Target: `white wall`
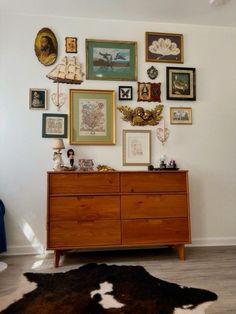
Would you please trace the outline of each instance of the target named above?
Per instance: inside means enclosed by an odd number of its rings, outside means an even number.
[[[180,168],[189,170],[192,231],[193,244],[209,245],[236,244],[236,162],[236,103],[235,99],[236,81],[236,60],[235,56],[236,38],[236,28],[219,28],[137,22],[115,21],[39,17],[35,16],[1,16],[0,21],[0,143],[0,196],[6,206],[7,213],[5,218],[9,253],[22,253],[42,250],[46,244],[46,172],[52,169],[52,139],[46,139],[41,137],[42,111],[28,110],[28,88],[47,88],[50,94],[55,91],[55,85],[45,77],[53,66],[46,67],[39,63],[34,53],[34,40],[38,31],[45,26],[51,28],[57,37],[59,46],[59,60],[64,54],[64,37],[69,36],[78,36],[78,56],[85,72],[85,38],[138,41],[138,81],[149,81],[146,71],[152,63],[145,63],[144,31],[168,32],[184,33],[185,62],[182,66],[196,68],[197,82],[197,101],[166,101],[166,66],[180,66],[176,64],[153,63],[159,70],[158,81],[162,82],[162,102],[164,106],[164,115],[170,131],[170,137],[164,148],[156,137],[156,127],[143,127],[152,130],[152,163],[156,166],[161,155],[166,154],[168,158],[175,158]],[[96,164],[107,164],[118,169],[145,169],[145,167],[123,167],[121,155],[122,149],[121,130],[131,128],[129,124],[121,120],[121,114],[117,109],[116,116],[117,137],[115,146],[74,146],[78,158],[93,158]],[[193,106],[193,125],[169,125],[169,106]],[[134,85],[134,95],[137,89],[137,82],[86,81],[78,88],[111,89],[117,91],[119,85]],[[61,89],[65,92],[78,86],[61,84]],[[48,113],[57,111],[50,100]],[[154,103],[142,103],[146,107],[153,107]],[[139,104],[135,101],[127,103],[134,107]],[[68,113],[68,103],[61,111]],[[68,141],[64,140],[68,147]]]

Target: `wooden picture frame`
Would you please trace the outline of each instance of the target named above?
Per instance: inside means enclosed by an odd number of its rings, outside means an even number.
[[[151,162],[151,131],[149,130],[123,130],[123,165],[149,165]]]
[[[119,96],[119,100],[132,100],[133,98],[133,90],[132,86],[119,86],[119,90],[118,94]]]
[[[65,52],[68,53],[77,53],[77,38],[75,37],[66,37],[65,40]]]
[[[138,82],[138,96],[137,101],[145,101],[152,102],[150,101],[157,102],[161,102],[161,83],[156,83],[142,82]]]
[[[184,63],[183,39],[183,34],[169,33],[145,32],[145,50],[146,62],[153,62],[174,63]]]
[[[192,108],[190,107],[170,107],[170,124],[192,124]]]
[[[29,90],[29,109],[34,109],[38,110],[39,109],[43,110],[47,110],[48,102],[48,94],[47,89],[31,88]]]
[[[108,145],[115,144],[115,90],[102,90],[80,89],[70,89],[70,127],[70,144],[91,145]]]
[[[166,70],[167,92],[166,92],[168,101],[169,100],[186,100],[195,101],[196,99],[196,79],[195,68],[172,67],[167,67]]]
[[[86,39],[86,78],[89,80],[99,80],[130,81],[137,81],[137,42],[126,41],[104,40]]]
[[[67,114],[50,114],[44,113],[42,116],[42,137],[47,138],[67,138],[68,124]]]

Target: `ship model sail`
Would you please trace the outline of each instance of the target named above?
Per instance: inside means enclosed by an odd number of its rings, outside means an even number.
[[[60,83],[77,84],[81,84],[83,81],[83,73],[82,73],[80,64],[76,62],[76,57],[67,57],[65,56],[61,61],[52,71],[48,73],[47,77],[55,82]]]

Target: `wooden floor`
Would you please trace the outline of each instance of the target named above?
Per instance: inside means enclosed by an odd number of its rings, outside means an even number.
[[[45,256],[1,256],[0,261],[4,262],[8,264],[8,268],[0,273],[0,303],[1,297],[13,292],[17,288],[19,279],[21,274],[27,271],[40,272],[56,272],[65,271],[82,265],[91,262],[124,265],[139,265],[144,266],[147,271],[156,277],[168,281],[191,287],[201,288],[211,290],[218,294],[219,299],[208,309],[207,314],[236,314],[236,246],[231,247],[208,247],[196,248],[192,247],[186,248],[186,261],[179,260],[175,251],[169,248],[165,248],[153,250],[106,251],[98,252],[72,252],[68,253],[61,258],[60,267],[56,269],[53,266],[53,254],[48,254]]]

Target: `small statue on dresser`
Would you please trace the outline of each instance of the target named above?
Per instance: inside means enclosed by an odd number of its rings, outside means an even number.
[[[74,168],[74,156],[75,154],[73,149],[69,149],[67,152],[67,156],[69,160],[70,167],[73,168]]]

